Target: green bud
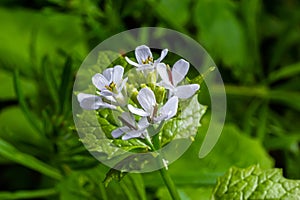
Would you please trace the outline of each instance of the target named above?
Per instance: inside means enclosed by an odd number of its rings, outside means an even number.
[[[157,79],[157,76],[156,71],[151,71],[153,72],[149,72],[147,75],[147,81],[146,79],[147,83],[151,83],[155,84]]]
[[[162,103],[165,97],[166,91],[164,87],[157,86],[154,91],[154,95],[155,93],[156,100],[158,104]]]
[[[140,84],[141,89],[142,88],[146,88],[147,86],[147,85],[143,83],[144,84]]]
[[[138,105],[139,104],[137,99],[138,91],[135,87],[131,93],[130,98],[134,103]]]
[[[192,84],[199,84],[200,85],[204,80],[204,78],[202,74],[199,74],[198,76],[191,80],[189,80],[189,83]]]
[[[188,82],[192,83],[190,84],[198,84],[200,85],[204,80],[207,75],[210,75],[208,74],[215,70],[216,67],[213,66],[211,67],[205,72],[203,73],[205,74],[200,74],[196,77]]]
[[[153,83],[149,83],[147,84],[149,88],[153,91],[155,91],[156,85]]]

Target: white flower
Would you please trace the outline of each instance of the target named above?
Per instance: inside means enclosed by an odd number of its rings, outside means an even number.
[[[177,96],[177,97],[182,99],[186,99],[190,97],[195,94],[196,91],[201,87],[197,84],[193,84],[183,85],[177,86],[185,77],[189,69],[189,63],[183,59],[179,59],[174,65],[171,71],[165,64],[161,63],[157,66],[157,71],[162,79],[162,80],[158,85],[164,87],[169,90],[169,97],[173,96]]]
[[[119,65],[117,65],[113,68],[109,68],[103,71],[103,74],[98,73],[96,74],[92,77],[92,81],[95,86],[99,91],[99,95],[104,97],[113,103],[116,103],[123,106],[126,104],[125,98],[121,91],[124,87],[126,83],[128,78],[123,79],[124,68]]]
[[[130,64],[136,67],[140,70],[151,70],[155,69],[156,65],[162,61],[164,59],[168,52],[168,49],[164,49],[161,53],[161,55],[157,60],[153,61],[153,57],[151,51],[149,47],[145,45],[140,45],[142,46],[138,46],[135,50],[135,56],[138,63],[135,62],[131,60],[127,57],[125,57],[126,61]]]
[[[90,110],[96,110],[100,108],[105,108],[116,109],[116,106],[103,102],[100,96],[90,94],[80,93],[77,96],[78,102],[79,100],[80,105],[83,109]]]
[[[144,88],[142,89],[141,89],[137,96],[137,99],[139,103],[143,109],[136,108],[129,104],[128,108],[132,113],[143,117],[147,117],[151,123],[155,123],[159,122],[163,120],[167,120],[171,118],[176,115],[178,106],[178,97],[175,96],[169,99],[166,103],[166,104],[159,108],[158,107],[155,96],[153,92],[153,91],[148,88]]]
[[[123,112],[121,116],[119,118],[122,122],[124,126],[116,129],[111,133],[114,138],[117,138],[123,135],[122,138],[123,140],[127,140],[132,138],[136,138],[139,137],[144,138],[145,134],[149,134],[147,132],[147,127],[149,126],[148,119],[147,121],[146,117],[142,117],[138,123],[135,120],[132,114],[127,112]],[[125,135],[122,134],[126,133],[125,134]]]

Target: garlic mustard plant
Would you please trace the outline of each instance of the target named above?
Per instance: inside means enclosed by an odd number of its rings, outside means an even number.
[[[112,68],[108,68],[101,73],[96,73],[92,78],[92,83],[97,89],[96,94],[92,94],[78,93],[77,98],[82,108],[88,110],[112,109],[119,113],[118,119],[121,125],[111,132],[111,138],[116,139],[129,140],[135,138],[143,140],[147,140],[144,144],[149,145],[149,149],[154,151],[151,141],[151,137],[160,132],[164,124],[168,122],[170,119],[175,118],[178,113],[180,101],[191,98],[201,87],[197,84],[190,84],[182,85],[189,69],[189,63],[182,59],[178,60],[171,68],[166,64],[161,61],[166,57],[168,50],[164,49],[157,60],[153,60],[153,56],[150,48],[145,45],[141,45],[135,49],[136,63],[125,56],[125,58],[129,65],[133,66],[133,70],[137,70],[135,72],[150,76],[156,75],[155,82],[148,83],[146,82],[136,86],[131,85],[128,81],[128,77],[124,77],[124,69],[121,65],[117,65]],[[126,96],[128,88],[131,93],[137,93],[137,95],[130,97]],[[146,69],[152,73],[144,73]]]

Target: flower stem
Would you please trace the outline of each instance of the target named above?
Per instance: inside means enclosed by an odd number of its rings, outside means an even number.
[[[164,181],[164,182],[167,187],[169,192],[172,197],[173,200],[180,200],[180,197],[175,185],[168,173],[167,169],[164,167],[160,169],[160,173]]]
[[[163,167],[159,170],[162,178],[173,200],[180,200],[180,197],[175,185],[173,181],[169,175],[166,167],[164,163],[163,164],[163,159],[161,155],[159,153],[158,156],[158,160]],[[157,148],[158,150],[160,146],[159,135],[156,131],[161,129],[163,122],[162,122],[158,128],[156,129],[158,130],[151,130],[154,135],[154,145],[148,133],[145,135],[145,139],[148,145],[151,147],[152,151],[157,151]]]

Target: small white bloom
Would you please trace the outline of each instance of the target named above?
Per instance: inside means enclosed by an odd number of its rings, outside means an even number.
[[[121,116],[119,118],[122,122],[124,126],[116,129],[111,133],[114,138],[117,138],[123,135],[122,138],[124,140],[128,140],[128,139],[141,137],[142,139],[147,133],[147,127],[150,125],[145,117],[142,117],[138,123],[135,120],[132,114],[127,112],[123,112]]]
[[[164,87],[169,90],[169,97],[173,96],[177,96],[177,97],[182,99],[186,99],[190,97],[195,94],[196,91],[201,87],[197,84],[193,84],[183,85],[177,86],[185,77],[189,69],[189,63],[183,59],[179,59],[174,65],[171,71],[165,64],[161,63],[157,65],[157,71],[159,74],[162,80],[158,85]]]
[[[145,45],[140,45],[142,46],[138,46],[135,50],[135,56],[138,63],[135,62],[131,60],[127,57],[125,57],[126,61],[130,64],[136,67],[137,67],[138,70],[151,70],[155,69],[156,65],[162,61],[164,59],[168,52],[168,49],[164,49],[161,53],[160,57],[156,60],[154,62],[153,58],[152,53],[149,47]]]
[[[103,71],[103,74],[98,73],[96,74],[92,77],[92,81],[95,86],[99,91],[99,95],[104,97],[110,101],[118,104],[123,105],[126,103],[125,98],[121,91],[124,87],[126,83],[128,78],[123,79],[124,68],[119,65],[117,65],[113,68],[109,68]]]
[[[141,109],[131,106],[133,105],[128,105],[128,109],[134,114],[144,117],[148,118],[150,122],[155,123],[159,122],[163,120],[167,120],[171,118],[176,115],[178,106],[178,97],[175,96],[169,99],[166,103],[166,104],[159,108],[158,107],[155,96],[153,92],[153,91],[148,88],[145,88],[141,89],[137,96],[137,99],[143,109]]]
[[[90,94],[80,93],[77,96],[78,102],[79,100],[80,105],[83,109],[90,110],[96,110],[100,108],[105,108],[116,109],[116,106],[103,102],[100,96]]]

